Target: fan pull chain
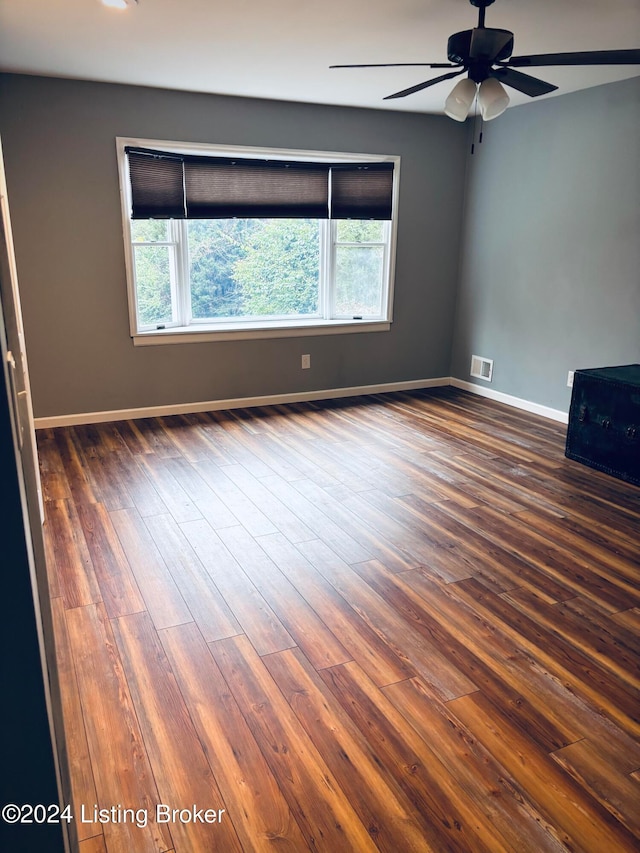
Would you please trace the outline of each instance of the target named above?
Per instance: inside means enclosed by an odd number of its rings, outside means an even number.
[[[474,99],[473,107],[474,111],[473,118],[473,127],[471,149],[471,155],[473,155],[475,151],[475,140],[476,132],[477,116],[476,103],[477,95]]]
[[[475,140],[477,134],[478,136],[478,144],[482,143],[482,116],[480,119],[480,130],[479,134],[476,133],[478,120],[477,99],[477,93],[473,104],[474,113],[473,118],[473,131],[471,149],[471,155],[473,155],[475,151]]]
[[[483,138],[483,118],[481,112],[478,114],[477,105],[477,95],[474,104],[473,133],[473,140],[471,146],[471,154],[473,155],[475,151],[475,138],[478,137],[478,145],[482,144]],[[478,120],[478,116],[480,121],[479,132],[477,132]]]

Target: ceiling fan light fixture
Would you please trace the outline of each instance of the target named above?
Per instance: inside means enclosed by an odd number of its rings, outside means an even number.
[[[101,0],[102,5],[107,6],[105,7],[121,10],[127,9],[129,7],[137,5],[138,0]]]
[[[465,122],[476,95],[477,87],[475,82],[469,78],[465,78],[457,83],[449,95],[445,103],[444,111],[446,115],[455,120],[461,122]]]
[[[515,69],[542,66],[575,66],[640,65],[640,49],[572,51],[567,52],[513,56],[514,34],[509,30],[485,26],[485,10],[496,0],[470,0],[471,5],[479,9],[477,27],[452,34],[447,41],[447,62],[400,62],[329,66],[333,68],[383,68],[409,66],[450,69],[458,69],[440,75],[386,96],[385,100],[404,98],[468,72],[468,78],[457,84],[446,100],[444,113],[455,120],[463,123],[468,115],[476,95],[476,86],[480,83],[478,96],[482,117],[486,122],[502,114],[509,104],[509,98],[501,83],[531,98],[548,95],[556,91],[557,86]]]
[[[482,82],[479,87],[478,98],[482,117],[485,122],[491,120],[502,114],[506,109],[510,101],[508,94],[498,80],[490,76]]]

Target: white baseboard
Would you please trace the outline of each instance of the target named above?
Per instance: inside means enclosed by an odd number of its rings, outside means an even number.
[[[416,390],[431,387],[449,386],[450,376],[431,379],[413,380],[362,386],[358,386],[252,397],[238,398],[201,402],[74,414],[35,418],[34,423],[36,429],[106,422],[210,411],[273,405],[335,398],[402,391]]]
[[[34,419],[35,429],[40,429],[152,417],[271,405],[402,391],[417,390],[432,387],[452,386],[563,423],[568,423],[568,414],[564,412],[452,377],[441,377],[430,379],[414,380],[291,393],[190,403],[54,416]]]
[[[568,413],[532,402],[517,397],[466,381],[451,377],[450,384],[455,387],[500,402],[504,403],[515,408],[521,409],[562,423],[568,423]]]

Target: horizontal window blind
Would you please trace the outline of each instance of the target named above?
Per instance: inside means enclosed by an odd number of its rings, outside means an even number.
[[[185,158],[184,163],[187,218],[328,218],[328,180],[329,166],[324,164],[275,161],[243,160],[203,157],[199,158]]]
[[[330,218],[335,219],[367,219],[390,220],[392,216],[393,163],[373,163],[369,164],[343,164],[331,166],[331,203]]]
[[[148,219],[185,218],[185,198],[184,191],[183,158],[179,155],[142,150],[131,150],[127,149],[132,199],[132,208],[131,215],[133,219]]]
[[[235,218],[273,218],[346,219],[391,219],[393,180],[393,163],[344,164],[183,155],[146,149],[127,147],[132,199],[132,219],[167,218],[190,219]]]

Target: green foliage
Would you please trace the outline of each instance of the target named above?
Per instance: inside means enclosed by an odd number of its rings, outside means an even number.
[[[218,318],[240,316],[289,316],[312,315],[319,312],[320,229],[318,220],[286,220],[230,219],[226,220],[191,220],[187,223],[192,311],[194,319]],[[383,249],[377,244],[383,240],[383,222],[345,220],[337,222],[336,275],[337,313],[342,316],[378,314],[382,275]],[[160,325],[172,320],[171,293],[172,266],[175,262],[173,246],[152,245],[155,242],[170,242],[171,229],[167,220],[140,220],[132,222],[139,319],[143,325]]]
[[[160,325],[172,320],[170,264],[170,248],[165,246],[141,245],[134,248],[136,285],[139,321],[143,325]]]
[[[383,259],[383,248],[376,246],[338,246],[336,250],[336,315],[341,316],[365,316],[377,315],[380,311],[380,301]]]
[[[243,314],[253,316],[277,315],[282,316],[313,314],[318,311],[319,264],[320,260],[319,235],[319,223],[314,220],[276,220],[259,220],[259,226],[251,234],[245,246],[245,255],[234,264],[234,275],[241,292]]]
[[[336,224],[337,230],[337,238],[338,242],[352,242],[356,243],[365,242],[382,242],[383,238],[383,222],[374,220],[338,220]]]
[[[169,247],[157,246],[135,245],[146,242],[168,241],[168,220],[132,220],[131,231],[134,248],[136,291],[138,306],[138,316],[142,325],[161,325],[172,320],[170,265],[171,260]]]
[[[242,299],[235,273],[235,267],[238,261],[245,256],[247,243],[260,224],[257,220],[233,220],[193,220],[188,223],[192,308],[193,318],[200,319],[237,316],[243,313]]]
[[[167,241],[168,237],[168,220],[131,220],[131,227],[132,241],[139,242]]]
[[[369,243],[381,243],[384,238],[384,226],[381,221],[363,220],[341,220],[336,223],[337,235],[335,281],[336,285],[336,315],[341,316],[366,316],[377,315],[381,310],[380,301],[383,268],[383,250],[381,246],[365,244]],[[364,245],[339,245],[341,244],[364,244]]]

